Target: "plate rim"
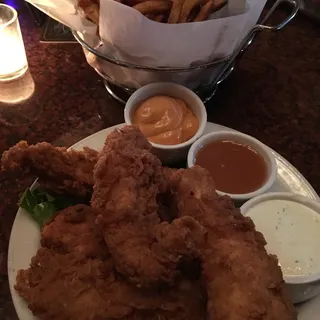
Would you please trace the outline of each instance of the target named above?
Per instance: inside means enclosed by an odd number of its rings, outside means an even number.
[[[20,314],[21,310],[18,298],[20,298],[17,294],[14,288],[16,277],[16,275],[13,280],[13,274],[16,274],[13,269],[11,256],[13,255],[12,246],[13,240],[13,233],[14,227],[17,222],[17,217],[25,210],[18,208],[12,227],[10,233],[7,258],[7,262],[8,280],[11,297],[18,319],[23,320]],[[304,186],[305,189],[308,190],[309,194],[313,196],[312,199],[319,200],[320,198],[316,191],[300,171],[287,160],[278,153],[271,148],[267,146],[272,152],[275,156],[276,160],[282,162],[285,166],[294,176],[298,177]],[[113,130],[120,128],[126,125],[125,123],[121,123],[98,131],[78,141],[68,148],[68,150],[81,150],[81,148],[85,147],[88,140],[93,140],[98,136],[107,134]],[[218,124],[207,121],[205,132],[209,126],[212,130],[209,127],[209,130],[213,131],[213,126],[219,129],[224,130],[237,131],[237,130]],[[33,315],[34,319],[37,319],[37,317]],[[33,183],[31,186],[35,184]]]

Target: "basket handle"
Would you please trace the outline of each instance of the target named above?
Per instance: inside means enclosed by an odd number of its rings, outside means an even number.
[[[241,43],[237,49],[238,49],[238,53],[249,46],[251,43],[255,35],[261,31],[278,31],[282,29],[294,18],[297,13],[299,9],[300,4],[300,0],[277,0],[273,5],[269,11],[267,13],[263,19],[260,24],[255,25]],[[292,9],[291,13],[280,23],[277,25],[270,25],[266,24],[272,15],[282,3],[288,3],[291,5]]]
[[[264,30],[269,31],[278,31],[282,29],[294,18],[298,11],[300,6],[300,0],[277,0],[269,11],[263,19],[261,23],[256,25],[255,28],[259,29],[260,31]],[[269,19],[273,13],[278,7],[281,3],[285,3],[285,2],[290,4],[292,8],[292,10],[289,16],[285,18],[282,22],[277,25],[268,25],[266,24]]]
[[[240,43],[238,47],[234,50],[225,66],[221,71],[217,79],[219,80],[215,83],[219,84],[226,79],[229,74],[229,69],[232,69],[234,62],[238,55],[244,51],[252,42],[257,33],[261,31],[278,31],[284,28],[295,16],[299,10],[300,0],[277,0],[273,5],[261,22],[261,23],[256,25],[251,29],[247,35]],[[291,12],[282,22],[277,25],[268,25],[266,24],[274,12],[279,6],[281,4],[286,2],[290,4],[292,8]]]

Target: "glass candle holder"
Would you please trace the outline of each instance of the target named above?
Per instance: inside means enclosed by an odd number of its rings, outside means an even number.
[[[9,6],[4,4],[0,4],[0,81],[12,80],[24,74],[28,68],[28,64],[27,60],[22,36],[18,19],[18,15],[16,10]]]

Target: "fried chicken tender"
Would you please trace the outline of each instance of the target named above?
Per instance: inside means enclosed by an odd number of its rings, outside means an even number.
[[[250,319],[261,320],[291,320],[296,319],[295,310],[286,293],[281,270],[276,257],[272,255],[268,255],[265,249],[266,242],[262,234],[256,231],[251,219],[243,216],[239,209],[235,208],[230,198],[226,197],[220,197],[216,194],[214,182],[206,170],[196,166],[190,169],[182,169],[173,174],[170,183],[173,196],[180,216],[192,216],[207,230],[206,242],[201,251],[201,257],[203,273],[203,283],[206,288],[208,297],[207,310],[207,320],[246,320]]]
[[[189,217],[175,220],[170,224],[166,222],[161,223],[158,213],[157,197],[160,193],[159,182],[162,170],[161,161],[150,152],[151,147],[147,140],[135,126],[127,126],[111,133],[107,138],[102,152],[94,169],[94,190],[91,203],[93,208],[101,213],[98,220],[104,231],[104,237],[113,259],[117,271],[125,275],[131,282],[143,287],[148,287],[163,282],[171,284],[179,273],[177,266],[184,259],[195,259],[199,254],[198,246],[204,240],[203,228],[193,219]]]
[[[93,170],[98,158],[98,151],[85,147],[84,146],[83,151],[68,150],[63,147],[55,147],[46,142],[42,142],[35,145],[30,145],[25,141],[21,141],[3,153],[1,161],[2,163],[2,170],[22,170],[26,173],[30,173],[39,177],[39,183],[49,190],[53,190],[60,193],[70,193],[79,196],[91,196],[93,185]],[[176,170],[166,167],[159,167],[156,179],[160,189],[163,193],[167,191],[167,182],[171,175]]]
[[[199,281],[182,278],[170,289],[144,291],[137,288],[115,273],[114,266],[101,233],[99,226],[95,225],[96,211],[88,206],[78,205],[61,211],[44,227],[41,236],[41,247],[32,259],[30,268],[18,272],[16,285],[15,287],[21,297],[26,300],[31,311],[42,320],[156,320],[205,320],[205,307],[206,299],[205,294]],[[159,237],[166,237],[166,223],[159,231]]]
[[[173,320],[184,320],[205,319],[205,298],[199,284],[185,279],[180,281],[174,288],[160,292],[151,291],[145,292],[133,286],[124,280],[118,279],[114,272],[111,260],[90,259],[75,253],[61,254],[52,249],[40,248],[32,261],[29,269],[19,271],[15,288],[22,297],[26,300],[31,311],[42,320],[68,320],[72,319],[81,320],[113,320],[117,319],[130,320]]]
[[[97,213],[93,208],[85,205],[77,205],[75,206],[69,207],[57,213],[53,219],[44,226],[41,233],[41,245],[44,247],[51,248],[61,253],[69,253],[74,252],[87,257],[98,258],[103,258],[108,255],[108,251],[101,233],[100,229],[96,223]]]
[[[44,142],[29,146],[25,140],[20,142],[2,154],[2,170],[21,169],[25,172],[36,175],[39,179],[39,183],[46,188],[61,193],[70,193],[79,196],[91,196],[93,183],[93,179],[92,172],[98,156],[98,152],[89,148],[85,148],[81,151],[68,150],[62,147],[55,147],[48,143]]]

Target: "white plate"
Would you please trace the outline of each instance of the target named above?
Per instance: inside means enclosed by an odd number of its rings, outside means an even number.
[[[33,221],[25,210],[19,208],[12,229],[9,245],[8,258],[8,275],[10,288],[14,305],[20,320],[34,320],[36,319],[28,308],[24,300],[18,296],[14,288],[16,278],[17,270],[28,268],[30,262],[39,247],[40,235],[38,225]],[[278,154],[273,151],[276,157],[278,168],[278,177],[276,182],[270,191],[284,191],[296,193],[315,199],[319,199],[318,195],[307,181],[291,164]],[[82,140],[71,147],[72,149],[80,150],[85,146],[95,149],[100,150],[108,134],[117,127],[124,126],[121,124],[98,132]],[[320,312],[320,295],[318,297],[310,301],[299,307],[299,313],[298,320],[318,320]],[[208,123],[206,127],[205,133],[222,130],[231,129],[212,123]]]

